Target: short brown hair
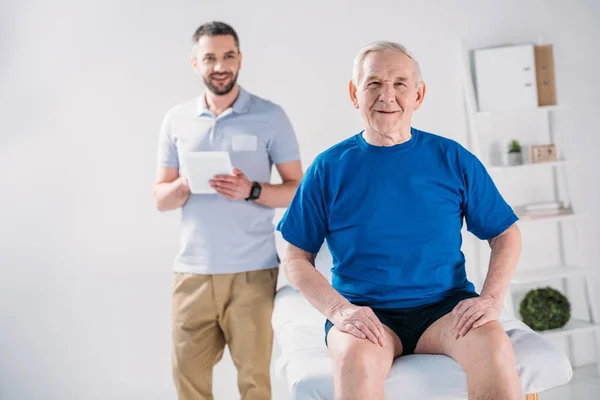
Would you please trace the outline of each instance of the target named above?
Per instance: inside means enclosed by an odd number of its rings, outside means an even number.
[[[213,21],[204,24],[199,27],[195,32],[192,38],[195,47],[202,36],[224,36],[231,35],[234,39],[235,44],[239,52],[240,49],[239,39],[237,34],[235,30],[229,25],[225,23],[217,21]]]

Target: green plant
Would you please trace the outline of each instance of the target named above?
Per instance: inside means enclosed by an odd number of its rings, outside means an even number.
[[[571,306],[569,300],[562,294],[556,290],[549,287],[530,290],[520,304],[520,313],[524,323],[536,331],[541,331],[560,328],[564,326],[569,321],[570,317]]]
[[[517,141],[519,140],[512,140],[509,145],[509,153],[514,153],[521,152],[521,147],[519,142]]]

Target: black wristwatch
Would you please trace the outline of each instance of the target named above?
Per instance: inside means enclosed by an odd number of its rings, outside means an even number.
[[[262,186],[257,182],[252,182],[252,185],[251,190],[249,195],[250,196],[245,199],[246,201],[251,200],[257,200],[260,196],[262,188]]]

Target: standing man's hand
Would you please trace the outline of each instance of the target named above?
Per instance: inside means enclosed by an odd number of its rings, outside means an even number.
[[[250,192],[252,188],[252,184],[244,174],[239,169],[235,168],[233,170],[233,176],[229,175],[217,175],[209,182],[211,187],[215,189],[219,193],[231,200],[242,200],[247,198],[250,196]]]
[[[502,310],[502,301],[494,297],[483,294],[481,296],[464,300],[457,305],[452,312],[454,323],[452,332],[455,337],[464,336],[471,330],[479,327],[491,321],[498,320]]]
[[[352,304],[348,304],[335,311],[331,321],[340,331],[348,333],[358,338],[370,340],[372,343],[384,346],[386,342],[386,338],[385,331],[382,324],[374,313],[370,307],[360,307]]]

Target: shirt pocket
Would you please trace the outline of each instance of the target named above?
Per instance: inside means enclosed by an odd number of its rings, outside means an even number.
[[[234,134],[231,138],[232,151],[236,152],[241,151],[257,151],[258,147],[258,139],[256,135],[246,134]]]

